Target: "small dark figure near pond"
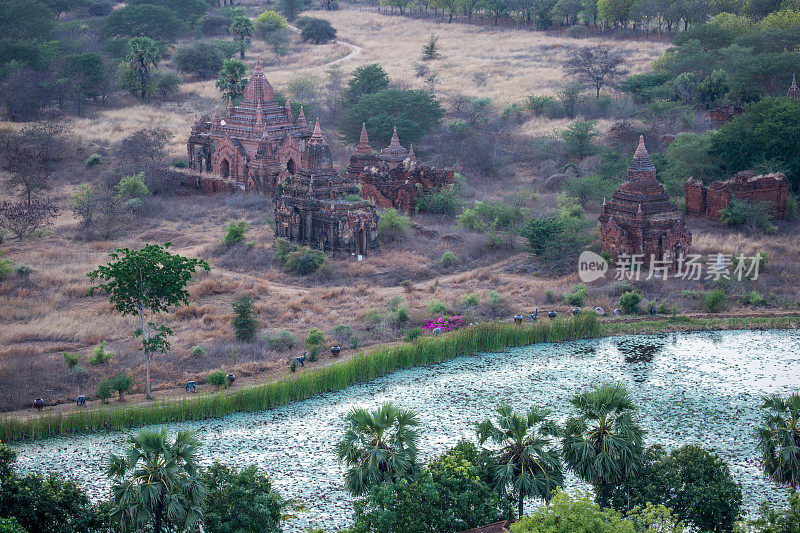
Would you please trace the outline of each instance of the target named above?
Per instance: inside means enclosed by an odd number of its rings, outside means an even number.
[[[555,311],[550,311],[548,314],[549,318],[553,319],[556,318],[557,314],[557,312]]]
[[[186,392],[190,392],[195,393],[196,391],[196,381],[187,381],[185,385],[185,388]]]
[[[576,316],[580,314],[581,312],[581,308],[573,308],[572,311],[573,316]]]
[[[39,411],[41,411],[45,405],[45,402],[43,398],[36,398],[33,403],[33,406]]]
[[[86,397],[82,395],[83,396],[78,396],[76,399],[76,405],[79,406],[85,406],[86,404]]]
[[[227,377],[228,382],[231,384],[235,381],[236,378],[235,375],[231,374],[228,374]]]
[[[306,353],[308,352],[304,352],[302,356],[296,357],[295,360],[301,367],[304,367],[304,362],[306,358]]]
[[[530,316],[531,321],[534,322],[537,320],[538,316],[538,308],[536,308],[534,314],[533,312]]]

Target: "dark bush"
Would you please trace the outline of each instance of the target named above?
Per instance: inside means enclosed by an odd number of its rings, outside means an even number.
[[[223,55],[219,48],[212,43],[202,41],[179,47],[175,53],[173,60],[177,70],[189,74],[194,74],[203,79],[212,79],[217,77],[222,67],[224,60]]]
[[[304,42],[309,41],[313,42],[315,44],[325,44],[335,39],[337,32],[329,22],[325,20],[312,18],[312,19],[304,23],[301,33],[301,38]]]

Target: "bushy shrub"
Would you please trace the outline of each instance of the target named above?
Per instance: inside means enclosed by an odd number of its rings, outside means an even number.
[[[234,313],[232,320],[232,324],[236,338],[241,341],[249,342],[253,340],[258,329],[258,320],[255,315],[254,308],[254,299],[251,294],[244,293],[237,297],[232,306]]]
[[[210,42],[206,42],[200,41],[179,47],[176,51],[173,57],[173,61],[177,70],[189,74],[194,74],[203,79],[211,79],[216,78],[223,65],[224,59],[223,54],[216,45]]]
[[[551,96],[543,96],[531,94],[526,97],[525,105],[527,109],[537,116],[544,114],[547,110],[556,104],[555,98]]]
[[[63,352],[62,355],[64,361],[68,368],[68,369],[72,369],[74,367],[79,364],[80,358],[80,354],[71,352]]]
[[[440,259],[440,263],[442,268],[449,269],[455,265],[456,261],[456,255],[452,252],[448,251],[443,253]]]
[[[423,334],[423,329],[420,327],[415,327],[404,330],[404,340],[408,342],[412,342],[418,338]]]
[[[93,366],[98,366],[104,364],[110,360],[115,354],[109,351],[106,351],[106,340],[97,345],[93,351],[92,355],[87,359],[88,363]]]
[[[444,303],[436,299],[432,299],[428,304],[428,312],[433,315],[438,315],[448,312],[448,306]]]
[[[109,399],[113,391],[111,381],[110,379],[105,379],[98,383],[95,390],[96,394],[101,401],[101,403],[107,403],[108,397]]]
[[[766,299],[759,291],[755,290],[751,290],[744,299],[745,303],[752,306],[756,306],[761,305],[765,303]]]
[[[136,198],[141,200],[150,194],[150,192],[144,181],[145,173],[140,171],[139,173],[121,178],[115,189],[115,198],[123,202]]]
[[[249,223],[245,221],[230,222],[225,228],[225,234],[223,239],[223,243],[229,246],[245,241],[246,237],[246,233],[249,227]]]
[[[91,167],[100,164],[102,161],[102,156],[99,154],[94,154],[90,155],[85,162],[85,166],[87,167]]]
[[[620,308],[624,314],[637,314],[640,310],[640,305],[643,297],[638,293],[634,291],[629,291],[622,294],[619,299]]]
[[[462,297],[461,304],[467,306],[480,306],[480,297],[477,292],[473,292]]]
[[[336,38],[337,30],[326,20],[313,18],[305,23],[301,31],[301,38],[303,42],[310,41],[316,44],[324,44],[335,39]]]
[[[460,209],[461,204],[456,187],[448,186],[433,192],[418,197],[415,204],[415,212],[445,215],[454,215]]]
[[[340,324],[335,326],[332,330],[332,334],[338,342],[343,343],[353,338],[354,332],[353,328],[347,325]]]
[[[218,389],[227,387],[228,383],[227,373],[221,370],[217,370],[208,374],[206,381],[209,385],[214,385]]]
[[[559,134],[564,141],[567,151],[571,154],[582,158],[594,154],[597,149],[593,142],[599,134],[596,128],[596,122],[590,121],[578,120],[570,125]]]
[[[124,401],[124,394],[132,389],[133,385],[133,381],[132,377],[124,373],[120,372],[111,379],[111,389],[118,393],[120,402]]]
[[[579,307],[584,305],[586,299],[587,293],[586,287],[582,283],[574,286],[571,292],[568,292],[563,295],[565,303],[569,305],[579,306]]]
[[[771,211],[770,204],[766,202],[751,203],[746,201],[742,201],[732,197],[725,208],[720,211],[721,220],[727,225],[733,227],[746,227],[750,229],[755,229],[767,233],[775,233],[778,228],[770,222],[773,217]]]
[[[320,329],[316,328],[312,328],[309,332],[305,340],[306,347],[319,346],[325,342],[325,335]]]
[[[711,313],[717,313],[724,309],[727,301],[727,296],[722,289],[713,289],[704,294],[702,303],[704,309]]]
[[[198,345],[193,346],[190,351],[191,351],[192,356],[197,357],[201,357],[205,355],[206,354],[206,350],[203,346],[198,344]]]
[[[378,225],[378,237],[382,243],[389,243],[396,241],[403,240],[407,235],[407,231],[411,223],[410,218],[402,214],[394,208],[388,208],[381,213]]]
[[[271,349],[278,351],[285,351],[290,349],[298,343],[298,339],[294,334],[287,330],[282,330],[274,334],[263,334],[261,338],[264,343]]]

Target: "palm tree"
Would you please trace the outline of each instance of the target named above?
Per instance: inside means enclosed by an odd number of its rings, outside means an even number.
[[[157,67],[162,54],[160,45],[155,41],[146,37],[134,37],[128,42],[129,52],[126,59],[131,72],[136,76],[138,83],[138,87],[142,100],[147,96],[151,78],[151,70]]]
[[[230,27],[230,31],[240,43],[240,58],[244,60],[244,52],[251,36],[254,28],[252,20],[245,16],[235,16]]]
[[[223,93],[223,99],[237,101],[242,95],[247,81],[244,77],[247,69],[246,65],[240,61],[233,59],[228,59],[223,63],[223,67],[219,74],[218,80],[216,83],[217,88]]]
[[[595,486],[600,498],[601,507],[606,507],[608,489],[617,481],[635,476],[640,468],[643,451],[643,431],[632,416],[635,408],[631,397],[622,383],[612,384],[606,383],[594,390],[578,394],[570,400],[578,415],[569,417],[565,424],[562,446],[562,452],[565,465],[583,480]]]
[[[420,424],[415,411],[396,408],[390,403],[385,403],[377,409],[370,412],[362,408],[354,409],[346,415],[347,429],[344,437],[335,447],[338,459],[349,467],[345,475],[345,487],[354,495],[359,496],[365,494],[372,486],[387,481],[394,481],[412,476],[417,469],[417,443],[419,436],[415,428]]]
[[[158,431],[145,430],[129,438],[130,447],[124,456],[111,455],[106,475],[112,482],[112,508],[110,515],[119,525],[121,531],[126,532],[152,528],[155,533],[160,533],[170,526],[182,531],[194,528],[201,518],[204,498],[206,490],[200,479],[196,456],[201,445],[192,432],[178,432],[173,443],[169,440],[166,429]]]
[[[534,405],[524,414],[515,413],[510,405],[503,403],[498,406],[496,411],[499,416],[496,424],[489,418],[477,424],[476,429],[481,446],[488,441],[500,447],[493,453],[495,461],[494,474],[498,492],[505,494],[510,490],[518,499],[518,514],[522,517],[525,497],[534,497],[549,501],[553,491],[563,485],[563,472],[558,452],[551,445],[550,437],[557,435],[557,426],[549,419],[551,411]]]
[[[793,393],[785,399],[776,394],[765,396],[762,407],[769,411],[764,417],[763,425],[757,432],[758,443],[757,448],[762,455],[762,462],[765,475],[777,483],[787,485],[793,494],[800,485],[800,393]]]

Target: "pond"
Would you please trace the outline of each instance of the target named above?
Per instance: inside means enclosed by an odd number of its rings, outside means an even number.
[[[753,433],[762,415],[759,406],[763,393],[790,393],[800,388],[800,331],[729,331],[622,337],[537,345],[500,353],[460,358],[438,365],[401,371],[380,379],[270,411],[232,415],[216,420],[170,425],[170,430],[195,429],[203,443],[202,461],[207,464],[215,460],[239,466],[254,464],[268,472],[283,496],[304,499],[309,510],[286,527],[285,531],[302,531],[306,526],[317,524],[328,532],[350,524],[352,502],[343,488],[343,467],[337,463],[332,447],[344,432],[343,416],[355,406],[373,408],[386,401],[419,411],[421,422],[421,455],[426,459],[439,454],[462,438],[474,439],[474,424],[490,415],[498,401],[509,401],[518,411],[534,404],[550,407],[561,420],[570,410],[568,399],[577,392],[605,381],[624,381],[638,406],[647,444],[661,443],[670,447],[691,443],[714,449],[730,463],[735,478],[743,484],[746,508],[753,512],[761,502],[785,503],[784,491],[778,490],[760,474]],[[64,473],[86,488],[94,498],[107,498],[107,485],[103,473],[108,453],[121,451],[128,431],[51,439],[16,445],[21,470]],[[570,476],[567,489],[586,488]]]

